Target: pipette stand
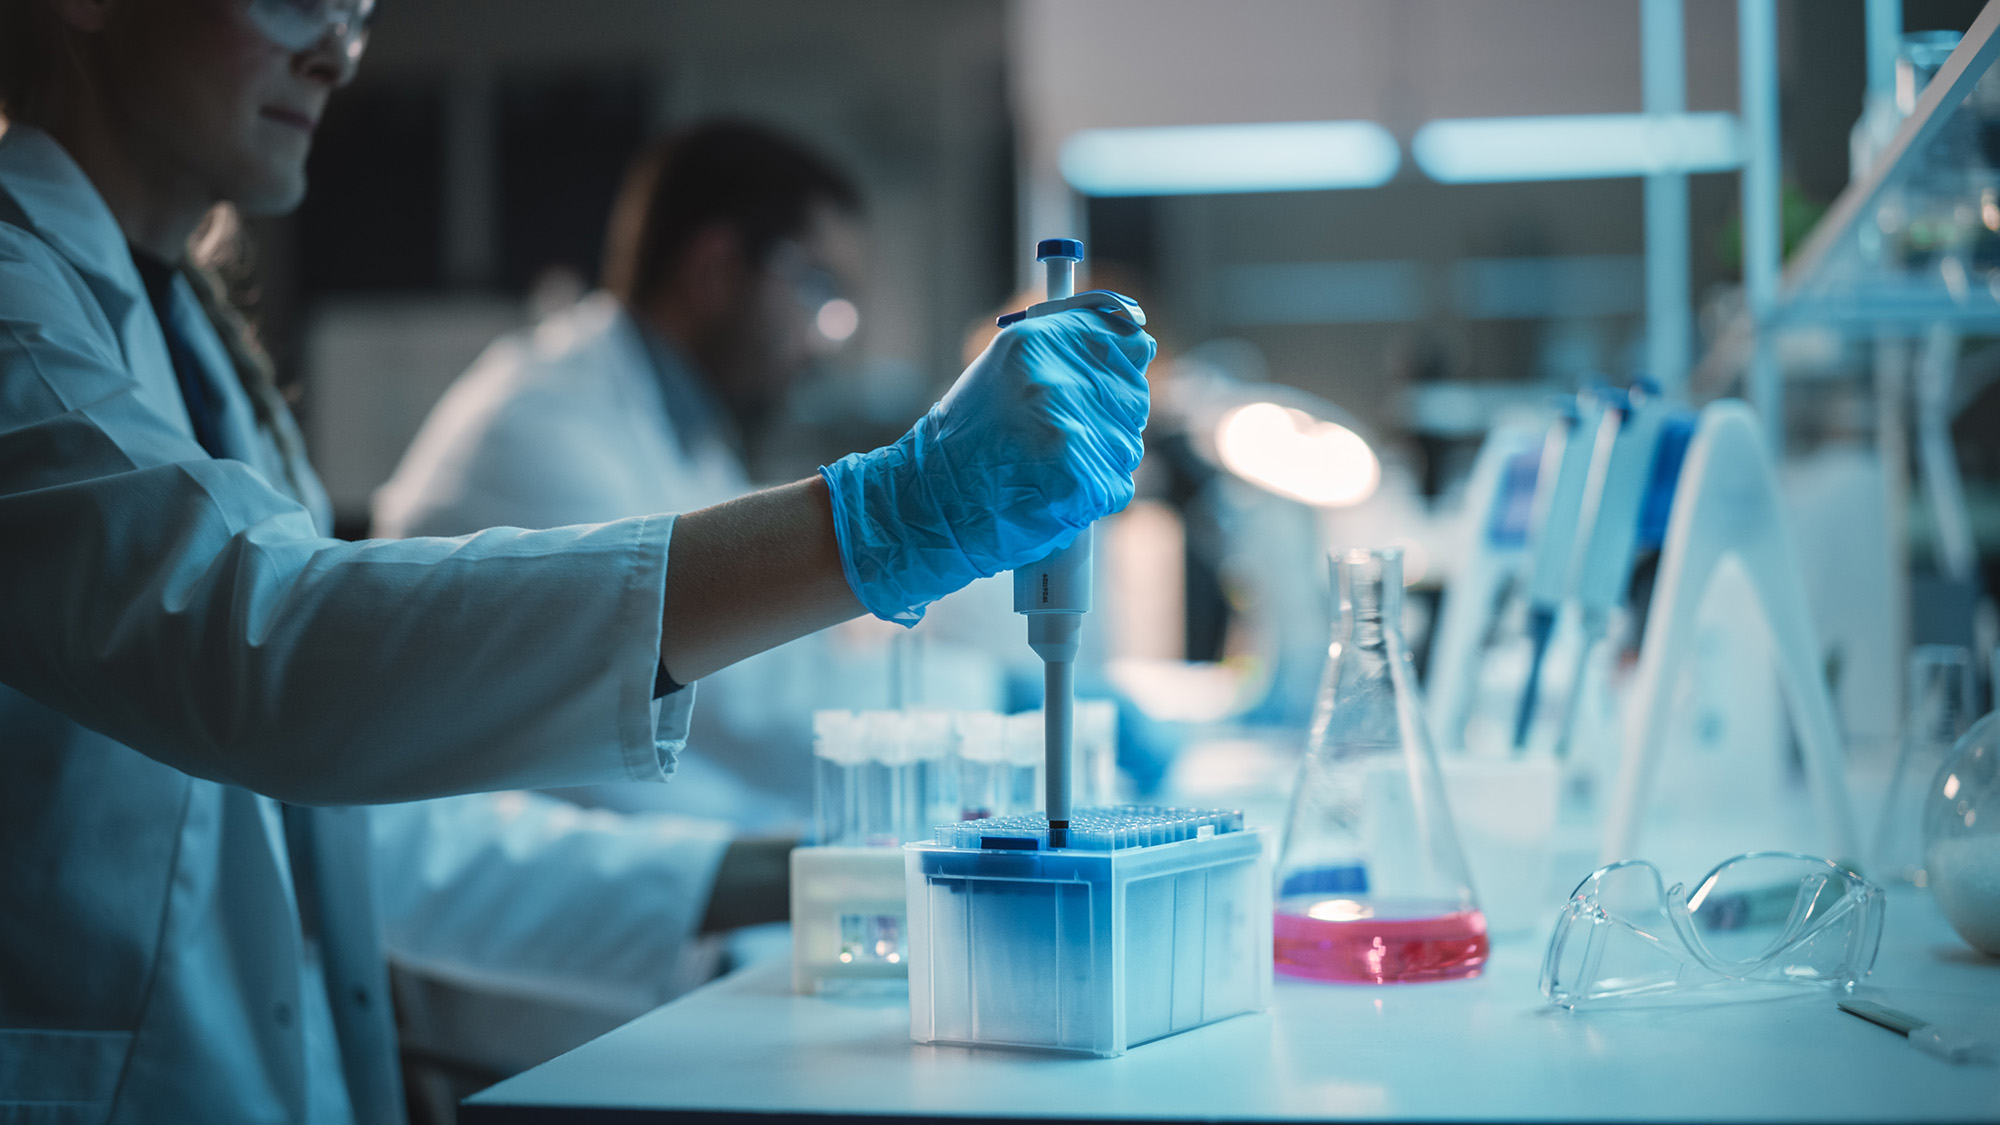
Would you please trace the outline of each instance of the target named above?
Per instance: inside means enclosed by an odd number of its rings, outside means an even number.
[[[1841,741],[1832,702],[1821,674],[1819,641],[1804,592],[1801,570],[1782,511],[1774,470],[1756,415],[1741,401],[1722,400],[1703,409],[1679,476],[1637,670],[1625,705],[1623,758],[1605,829],[1604,862],[1634,858],[1647,792],[1664,731],[1675,681],[1689,651],[1699,606],[1724,560],[1734,556],[1746,573],[1771,635],[1777,675],[1797,736],[1831,858],[1849,863],[1860,857],[1860,835],[1846,785]]]

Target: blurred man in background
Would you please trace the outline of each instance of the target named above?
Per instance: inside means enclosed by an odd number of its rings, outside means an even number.
[[[848,178],[827,161],[785,136],[751,123],[717,121],[690,127],[654,143],[637,157],[615,201],[607,235],[603,288],[541,323],[495,342],[439,401],[373,508],[376,535],[454,535],[493,525],[542,528],[603,521],[656,510],[692,511],[751,491],[747,454],[816,357],[834,346],[820,321],[854,323],[853,293],[861,266],[860,195]],[[609,787],[573,797],[618,809],[666,809],[726,819],[746,831],[796,833],[810,808],[809,721],[814,707],[856,705],[842,694],[826,638],[809,638],[704,680],[687,757],[674,787]]]

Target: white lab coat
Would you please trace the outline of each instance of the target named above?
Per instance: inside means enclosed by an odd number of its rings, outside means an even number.
[[[326,538],[326,498],[303,462],[289,466],[265,433],[183,280],[171,313],[206,369],[233,460],[210,459],[194,441],[161,334],[117,223],[82,172],[46,133],[16,124],[0,141],[0,858],[0,1118],[45,1121],[315,1121],[401,1117],[360,811],[279,809],[271,797],[311,806],[419,799],[486,789],[662,779],[683,743],[693,692],[653,699],[671,516],[535,532],[501,529],[459,539],[345,543]],[[599,943],[692,929],[686,856],[633,850],[626,837],[498,809],[457,825],[492,842],[433,854],[431,904],[460,928],[530,880],[542,890],[546,923],[489,935],[487,955],[510,934]],[[302,907],[320,938],[301,938]]]
[[[655,511],[691,511],[743,495],[753,488],[741,459],[719,435],[722,413],[693,371],[663,339],[648,344],[638,325],[613,296],[599,292],[533,326],[497,340],[442,397],[373,506],[376,535],[450,535],[485,526],[551,527]],[[885,668],[837,655],[827,636],[811,636],[741,662],[702,680],[702,701],[672,787],[602,787],[578,798],[614,808],[672,810],[722,816],[749,830],[799,830],[811,811],[810,715],[815,708],[857,706],[884,690]]]

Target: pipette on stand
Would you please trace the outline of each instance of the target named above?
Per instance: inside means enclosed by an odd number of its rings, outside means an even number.
[[[1050,848],[1067,847],[1071,796],[1074,667],[1079,648],[1083,614],[1091,609],[1093,528],[1084,527],[1070,545],[1014,573],[1014,609],[1028,617],[1029,644],[1045,664],[1045,793]],[[1070,239],[1050,239],[1039,242],[1036,256],[1046,267],[1047,300],[1024,311],[999,318],[1002,329],[1021,320],[1076,308],[1092,308],[1124,316],[1143,327],[1146,316],[1136,303],[1106,290],[1074,294],[1074,265],[1083,258],[1082,242]]]
[[[1598,452],[1606,411],[1596,396],[1586,393],[1575,396],[1573,413],[1566,413],[1551,429],[1538,479],[1547,483],[1546,500],[1539,496],[1528,572],[1530,665],[1517,710],[1513,742],[1516,755],[1525,751],[1538,702],[1542,670],[1562,604],[1568,591],[1579,541],[1588,534],[1593,497],[1591,485],[1600,483],[1603,461]]]
[[[1575,593],[1580,609],[1581,641],[1575,652],[1569,697],[1556,742],[1557,757],[1568,757],[1585,689],[1586,672],[1595,649],[1608,634],[1612,613],[1624,597],[1641,537],[1641,522],[1651,506],[1669,500],[1687,438],[1692,433],[1693,415],[1668,404],[1648,387],[1638,387],[1618,397],[1611,408],[1617,430],[1591,528],[1580,559]],[[1665,498],[1653,495],[1664,488]],[[1658,464],[1663,455],[1669,464]]]

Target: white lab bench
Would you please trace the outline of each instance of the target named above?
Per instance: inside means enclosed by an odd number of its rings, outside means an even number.
[[[675,1120],[1206,1120],[1521,1121],[1525,1120],[1764,1121],[2000,1121],[2000,1067],[1953,1066],[1918,1052],[1902,1038],[1835,1009],[1833,993],[1815,989],[1782,999],[1685,1006],[1623,1007],[1572,1013],[1547,1007],[1536,989],[1542,937],[1496,940],[1488,970],[1474,981],[1369,987],[1315,984],[1279,977],[1270,1009],[1139,1046],[1112,1060],[1007,1050],[922,1046],[909,1040],[906,995],[899,989],[868,996],[805,997],[791,994],[788,963],[765,961],[713,983],[557,1059],[479,1093],[460,1110],[466,1124]],[[1865,994],[1930,1019],[1975,1030],[2000,1044],[2000,960],[1982,957],[1958,940],[1922,891],[1892,891],[1881,954]]]

